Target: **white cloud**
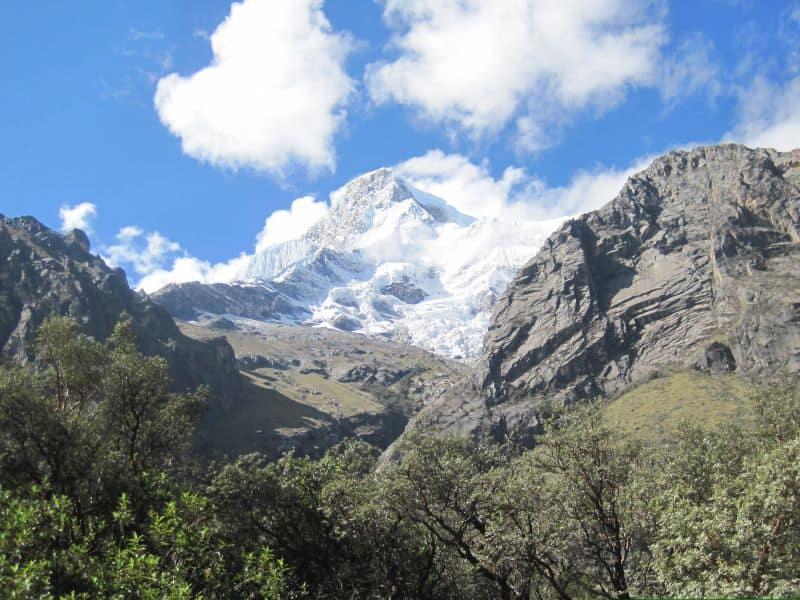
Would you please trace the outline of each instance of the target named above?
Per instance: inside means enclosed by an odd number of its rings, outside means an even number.
[[[455,123],[473,135],[499,129],[517,115],[528,113],[538,124],[537,131],[562,118],[563,113],[589,107],[603,109],[620,102],[629,86],[657,84],[660,50],[666,39],[659,2],[650,0],[518,0],[513,2],[493,0],[385,0],[384,19],[394,33],[391,46],[400,54],[392,61],[369,65],[365,79],[373,100],[380,104],[392,101],[416,108],[423,117],[438,122]],[[540,145],[532,139],[528,145]]]
[[[170,283],[200,282],[205,283],[227,283],[240,279],[253,255],[242,252],[239,256],[223,262],[214,263],[191,256],[176,242],[170,240],[158,232],[145,233],[140,227],[129,225],[120,229],[116,236],[116,244],[101,248],[101,255],[110,266],[127,268],[139,277],[133,286],[150,294]],[[328,203],[315,201],[313,197],[307,196],[294,200],[289,209],[276,211],[267,217],[263,229],[256,237],[255,250],[260,251],[275,244],[298,238],[327,213]]]
[[[234,280],[251,257],[243,253],[238,257],[225,262],[214,264],[190,256],[183,251],[179,243],[170,240],[158,232],[145,233],[142,229],[136,226],[124,226],[116,235],[117,243],[100,249],[104,261],[113,267],[121,267],[132,270],[140,278],[133,286],[149,293],[157,290],[169,283],[182,283],[194,281],[209,283],[228,282]]]
[[[555,143],[555,134],[553,126],[546,126],[544,122],[550,120],[552,124],[559,125],[555,118],[547,119],[543,119],[540,115],[537,119],[531,115],[523,115],[516,120],[515,126],[514,145],[517,150],[524,153],[536,153],[546,149]]]
[[[168,239],[157,231],[146,234],[139,228],[135,226],[125,226],[117,233],[117,244],[101,248],[101,255],[108,264],[115,267],[123,267],[130,266],[138,275],[146,275],[161,267],[167,260],[181,249],[179,244]]]
[[[134,226],[125,226],[119,231],[117,235],[117,239],[121,241],[131,240],[142,235],[144,231],[138,227]]]
[[[252,257],[243,253],[238,257],[222,263],[213,264],[190,256],[182,256],[174,259],[169,269],[159,268],[149,273],[138,282],[137,287],[148,293],[154,292],[171,283],[201,282],[206,283],[227,283],[236,279]]]
[[[440,150],[432,150],[424,155],[412,158],[394,167],[394,172],[413,186],[443,199],[461,212],[474,217],[499,216],[503,213],[520,193],[524,194],[527,187],[540,185],[537,180],[529,178],[523,169],[515,167],[507,167],[498,180],[489,173],[487,165],[476,165],[467,158],[459,154],[446,154]]]
[[[549,217],[578,215],[589,211],[598,209],[611,200],[619,193],[627,179],[642,170],[651,162],[653,157],[644,157],[636,160],[629,167],[621,169],[599,167],[592,170],[581,170],[573,174],[568,184],[561,186],[540,188],[529,201],[534,205],[537,213]]]
[[[235,168],[245,167],[279,174],[293,165],[302,165],[311,170],[333,169],[335,162],[333,139],[345,119],[344,107],[356,84],[345,72],[344,63],[353,45],[349,35],[333,31],[322,10],[322,0],[246,0],[232,4],[229,15],[210,37],[214,57],[210,65],[186,78],[174,73],[159,80],[154,101],[161,120],[181,141],[185,154],[214,165]]]
[[[274,212],[266,219],[264,227],[257,237],[256,252],[283,242],[299,238],[313,225],[325,216],[328,211],[328,205],[324,202],[317,202],[312,196],[306,196],[294,200],[289,210],[279,210]]]
[[[474,217],[495,217],[507,220],[545,220],[574,215],[598,208],[615,197],[629,177],[645,167],[651,158],[639,159],[626,169],[604,168],[578,171],[567,185],[552,187],[518,167],[507,167],[498,178],[493,177],[486,165],[476,165],[462,155],[445,153],[440,150],[433,150],[422,156],[410,159],[394,167],[394,171],[413,186],[442,198],[460,211]]]
[[[74,206],[64,205],[59,209],[59,217],[61,221],[61,227],[62,231],[69,231],[73,229],[80,229],[88,233],[92,232],[92,222],[95,218],[97,214],[96,204],[84,202]]]
[[[735,129],[726,135],[726,139],[743,143],[753,147],[771,147],[785,152],[800,147],[800,75],[782,85],[773,83],[762,77],[756,77],[750,86],[740,91],[740,115],[739,122]]]

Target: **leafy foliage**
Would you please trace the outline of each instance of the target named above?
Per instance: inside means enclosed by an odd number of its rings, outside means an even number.
[[[73,320],[52,318],[39,331],[39,365],[0,367],[0,593],[7,598],[211,598],[430,599],[559,599],[651,597],[797,597],[800,587],[800,395],[792,381],[764,385],[751,398],[753,421],[705,428],[685,423],[670,437],[638,439],[615,426],[599,404],[554,412],[533,450],[477,442],[450,436],[406,435],[400,464],[377,468],[376,451],[363,443],[344,442],[316,460],[289,454],[272,463],[254,454],[200,472],[191,458],[191,439],[205,399],[204,390],[172,394],[164,361],[138,353],[129,320],[122,320],[107,343],[84,337]]]

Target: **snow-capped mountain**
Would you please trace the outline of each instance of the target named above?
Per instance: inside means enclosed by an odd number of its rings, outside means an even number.
[[[184,284],[168,286],[153,296],[179,317],[190,318],[202,312],[236,317],[299,322],[400,339],[452,358],[471,359],[479,354],[493,304],[522,264],[532,257],[559,221],[505,222],[501,216],[477,219],[462,213],[443,200],[415,188],[394,175],[390,169],[380,169],[357,178],[332,194],[329,213],[298,239],[267,247],[254,255],[234,284]]]

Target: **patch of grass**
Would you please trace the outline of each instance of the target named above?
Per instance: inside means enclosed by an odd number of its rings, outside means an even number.
[[[745,421],[753,417],[746,398],[751,386],[742,378],[736,374],[712,375],[690,370],[682,370],[669,373],[637,386],[609,402],[603,409],[608,420],[620,424],[623,428],[653,437],[674,431],[680,421],[685,420],[710,426],[727,421]]]
[[[316,373],[303,374],[298,371],[281,372],[281,376],[273,385],[277,390],[291,397],[320,411],[325,412],[337,417],[344,417],[362,413],[380,413],[384,408],[372,399],[371,395],[352,386],[346,385],[331,379],[327,379]]]
[[[205,421],[201,427],[200,441],[204,452],[214,456],[235,456],[256,450],[270,452],[274,449],[274,437],[270,432],[281,429],[293,429],[309,427],[318,427],[329,420],[328,415],[312,406],[296,401],[277,390],[270,387],[251,374],[242,374],[243,396],[235,408]]]

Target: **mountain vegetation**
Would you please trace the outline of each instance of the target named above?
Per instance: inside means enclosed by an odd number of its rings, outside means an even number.
[[[236,404],[242,393],[242,385],[232,348],[220,337],[202,342],[183,335],[167,312],[147,297],[130,289],[125,272],[108,266],[100,256],[92,254],[88,237],[78,229],[62,235],[29,216],[11,218],[0,215],[0,356],[21,362],[33,360],[36,332],[49,315],[67,315],[79,321],[85,333],[98,340],[106,340],[123,313],[129,315],[138,348],[149,356],[159,356],[166,359],[172,391],[181,391],[203,385],[208,387],[210,412],[218,413]]]
[[[257,453],[201,470],[191,458],[191,439],[206,399],[206,390],[171,393],[166,360],[142,355],[136,348],[131,319],[122,319],[104,344],[84,335],[74,320],[50,316],[38,330],[34,364],[4,364],[0,376],[0,588],[8,598],[419,598],[423,599],[697,597],[796,597],[800,591],[800,395],[796,382],[788,379],[763,385],[747,397],[752,418],[709,427],[684,422],[655,443],[609,421],[604,401],[567,409],[549,409],[532,451],[509,439],[502,445],[468,438],[412,432],[404,438],[404,461],[377,469],[377,452],[364,442],[346,441],[317,459],[287,455],[272,463]]]

